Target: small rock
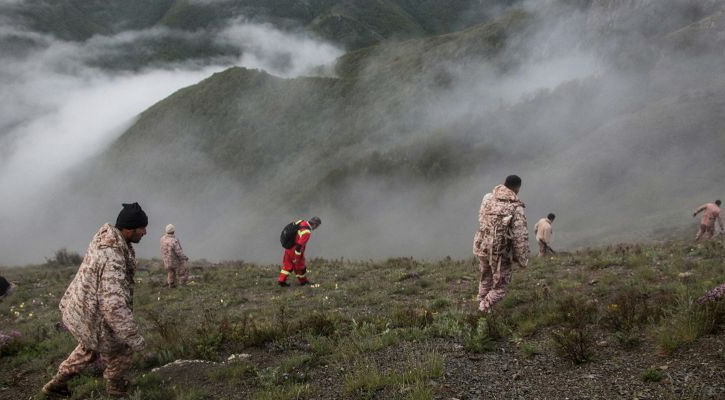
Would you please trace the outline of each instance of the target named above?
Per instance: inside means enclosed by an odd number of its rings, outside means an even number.
[[[694,275],[695,274],[691,271],[688,271],[680,273],[679,272],[678,277],[683,279],[688,278]]]
[[[228,357],[227,361],[232,361],[237,360],[250,358],[251,356],[252,355],[245,353],[241,353],[243,354],[233,354]]]
[[[597,279],[594,279],[590,280],[588,284],[590,285],[594,285],[598,283],[598,280]]]
[[[597,346],[604,347],[608,345],[608,342],[606,340],[602,340],[597,342]]]
[[[213,365],[218,363],[205,360],[177,360],[160,367],[155,368],[150,372],[156,372],[160,370],[164,369],[193,364],[202,364]]]

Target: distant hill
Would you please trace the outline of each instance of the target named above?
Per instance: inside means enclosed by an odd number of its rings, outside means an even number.
[[[74,186],[77,199],[93,199],[102,204],[133,196],[152,205],[158,218],[193,226],[189,247],[198,253],[266,259],[277,251],[273,244],[279,227],[288,219],[313,213],[324,215],[319,250],[329,256],[362,256],[410,254],[428,258],[444,252],[468,253],[480,196],[510,172],[524,176],[523,196],[532,222],[551,210],[560,214],[555,229],[559,246],[587,245],[596,240],[612,241],[647,238],[652,230],[690,223],[689,209],[720,195],[715,183],[725,179],[719,164],[725,144],[723,57],[711,47],[721,35],[702,29],[722,14],[704,6],[665,30],[627,38],[616,27],[618,15],[632,18],[641,8],[604,14],[602,1],[571,14],[549,9],[511,11],[489,23],[475,25],[456,33],[385,43],[346,54],[337,63],[338,78],[281,79],[261,71],[233,68],[181,90],[149,109],[105,154],[84,168]],[[559,59],[590,54],[598,66],[590,70],[578,61],[558,65]],[[561,32],[579,32],[563,42]],[[560,74],[558,83],[542,83]],[[649,51],[632,53],[646,43]],[[598,24],[606,15],[614,23]]]
[[[373,45],[389,39],[403,39],[455,31],[491,19],[507,6],[517,3],[521,0],[458,0],[445,2],[433,1],[385,0],[315,0],[309,1],[273,0],[218,0],[212,1],[192,0],[130,1],[116,2],[73,0],[60,2],[44,0],[29,0],[0,4],[0,20],[17,29],[46,34],[68,41],[86,41],[96,35],[111,35],[127,32],[156,29],[155,34],[137,38],[134,44],[121,48],[122,57],[102,58],[94,63],[105,68],[124,69],[137,69],[145,66],[190,60],[209,61],[221,56],[238,57],[239,50],[213,42],[213,35],[236,19],[273,24],[280,28],[295,31],[306,31],[351,50]],[[12,45],[17,41],[4,35],[0,40],[0,49],[7,51],[23,51]]]

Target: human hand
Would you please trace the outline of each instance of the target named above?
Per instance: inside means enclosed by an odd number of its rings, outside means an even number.
[[[146,346],[145,341],[143,337],[139,335],[137,335],[131,339],[128,344],[131,349],[135,352],[139,352],[143,350]]]

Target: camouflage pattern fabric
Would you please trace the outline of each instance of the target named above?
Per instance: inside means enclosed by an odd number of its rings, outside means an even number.
[[[178,275],[181,285],[185,284],[187,279],[187,272],[185,266],[185,262],[188,261],[188,257],[184,253],[179,241],[173,233],[163,235],[160,240],[160,247],[164,265],[167,270],[167,282],[170,287],[176,284],[176,276]]]
[[[725,283],[724,283],[711,290],[697,300],[697,303],[702,304],[709,302],[719,301],[725,298]]]
[[[492,192],[484,196],[479,212],[479,228],[474,237],[473,252],[479,259],[479,310],[486,312],[504,297],[511,278],[512,263],[517,261],[523,268],[528,265],[529,248],[527,223],[524,211],[525,205],[520,201],[515,193],[503,185],[498,185]]]
[[[479,288],[478,292],[479,310],[483,312],[490,310],[493,306],[504,298],[512,276],[512,264],[509,262],[503,262],[500,257],[495,264],[490,264],[488,257],[483,257],[479,256]]]
[[[713,224],[709,225],[705,225],[701,224],[697,232],[695,237],[695,241],[697,241],[701,239],[707,240],[713,238],[715,234],[715,225]]]
[[[144,339],[139,335],[137,325],[132,315],[134,274],[136,265],[134,248],[125,241],[119,230],[109,224],[104,224],[92,239],[82,263],[60,302],[60,310],[64,324],[83,348],[89,351],[112,354],[125,351],[129,348],[138,351],[144,347]]]
[[[720,231],[724,232],[721,216],[721,209],[714,203],[708,203],[701,206],[693,213],[693,217],[702,212],[702,215],[699,228],[695,238],[696,241],[700,239],[709,239],[713,237],[715,233],[715,223],[718,222],[720,227]]]
[[[176,285],[177,277],[180,284],[185,285],[188,279],[188,274],[186,268],[182,266],[178,268],[171,268],[167,269],[167,283],[169,287],[173,287]]]
[[[179,241],[174,234],[164,234],[160,240],[160,248],[165,268],[172,269],[183,267],[185,262],[188,261],[188,257],[184,253]]]
[[[79,344],[68,357],[59,367],[58,372],[54,378],[56,383],[65,383],[73,377],[81,373],[84,368],[94,363],[99,357],[103,360],[105,367],[103,375],[106,380],[120,382],[125,381],[126,377],[126,373],[131,367],[133,353],[130,348],[126,348],[125,350],[113,353],[101,354],[84,348]]]

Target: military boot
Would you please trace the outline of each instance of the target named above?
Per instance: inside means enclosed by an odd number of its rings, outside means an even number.
[[[42,389],[42,393],[48,397],[52,399],[57,398],[66,398],[71,396],[71,392],[67,386],[67,382],[63,381],[54,378],[44,385]]]
[[[117,380],[106,380],[106,390],[107,394],[111,397],[118,398],[127,396],[129,387],[129,381],[123,379]]]

